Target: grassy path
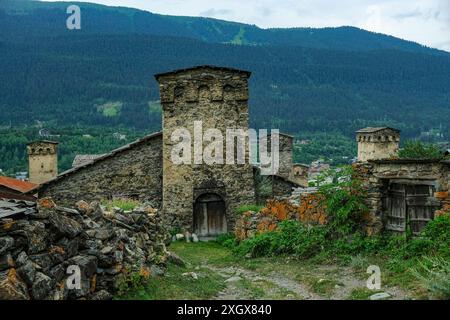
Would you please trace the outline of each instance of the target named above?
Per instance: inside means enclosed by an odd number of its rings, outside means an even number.
[[[314,299],[367,299],[376,292],[366,289],[366,280],[368,276],[364,271],[353,268],[349,266],[312,264],[312,262],[300,261],[284,257],[248,259],[239,258],[233,255],[231,251],[213,242],[189,243],[178,242],[171,244],[169,249],[177,254],[187,262],[187,267],[169,265],[166,276],[152,278],[144,288],[128,294],[124,299],[224,299],[228,300],[251,299],[297,299],[301,300]],[[392,299],[407,299],[411,297],[403,290],[398,287],[383,285],[382,291],[390,294]]]

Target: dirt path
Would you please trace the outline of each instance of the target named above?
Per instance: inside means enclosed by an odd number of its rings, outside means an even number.
[[[261,299],[294,300],[323,300],[368,299],[375,294],[381,294],[381,299],[412,299],[411,295],[400,287],[389,286],[382,283],[381,290],[376,291],[370,290],[366,287],[366,282],[369,275],[362,271],[358,272],[350,266],[317,264],[313,264],[310,262],[281,257],[248,259],[238,258],[232,254],[230,250],[213,243],[190,244],[177,244],[173,248],[180,257],[187,260],[189,267],[181,272],[188,278],[195,272],[195,282],[202,283],[206,287],[210,287],[213,278],[218,289],[208,297],[212,299],[223,300]]]

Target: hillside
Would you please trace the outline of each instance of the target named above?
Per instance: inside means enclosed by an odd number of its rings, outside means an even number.
[[[90,4],[79,4],[82,11],[82,31],[68,31],[65,27],[67,4],[26,1],[1,1],[0,9],[0,126],[21,126],[34,124],[37,119],[54,128],[70,127],[125,127],[147,132],[160,129],[159,95],[153,74],[178,68],[201,64],[213,64],[240,68],[252,71],[250,86],[250,101],[251,123],[252,127],[275,127],[292,134],[307,135],[325,132],[341,135],[352,141],[354,130],[364,126],[389,125],[402,129],[402,137],[415,137],[432,129],[440,131],[445,139],[450,139],[450,128],[445,126],[450,122],[450,54],[411,42],[350,27],[317,29],[261,29],[255,26],[204,18],[175,17],[159,15],[133,9],[109,7]]]

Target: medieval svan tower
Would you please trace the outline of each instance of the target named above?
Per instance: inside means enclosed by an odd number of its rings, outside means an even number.
[[[194,122],[201,122],[203,130],[212,129],[218,129],[224,137],[228,129],[239,129],[248,130],[248,79],[251,73],[227,68],[207,67],[199,67],[194,69],[181,70],[157,75],[156,78],[159,82],[161,101],[163,108],[163,212],[166,217],[171,217],[173,225],[190,226],[193,221],[193,232],[201,236],[214,236],[231,230],[234,220],[232,214],[240,205],[254,203],[255,198],[252,167],[247,158],[245,164],[219,164],[207,165],[203,163],[195,163],[192,155],[192,164],[174,164],[171,158],[171,154],[174,143],[172,139],[173,132],[181,127],[188,129],[193,140],[198,132],[194,132]],[[210,142],[203,141],[204,148]],[[194,143],[191,148],[194,152]],[[223,160],[227,157],[224,153]]]
[[[56,176],[56,145],[29,146],[30,162],[30,172],[37,168],[35,181],[41,184],[31,191],[42,197],[51,197],[59,204],[71,206],[81,199],[88,201],[100,201],[117,198],[132,198],[143,202],[150,201],[153,206],[159,208],[168,229],[193,232],[204,239],[234,230],[236,208],[266,199],[258,193],[259,169],[249,162],[248,141],[243,141],[246,147],[243,158],[237,158],[239,144],[235,135],[233,150],[228,150],[227,130],[247,133],[249,120],[248,99],[248,82],[251,72],[212,66],[199,66],[156,75],[159,86],[162,109],[162,131],[150,134],[136,141],[105,154],[80,157],[84,161],[76,161],[72,168]],[[292,136],[280,134],[280,171],[272,177],[272,196],[287,196],[299,184],[292,181]],[[182,128],[190,137],[190,162],[180,164],[173,161],[172,152],[179,141],[173,139],[174,132]],[[206,133],[212,129],[222,135],[223,162],[207,163],[203,161],[202,152],[212,144]],[[194,143],[200,134],[201,143]],[[201,124],[200,132],[195,124]],[[232,161],[227,161],[231,153]]]

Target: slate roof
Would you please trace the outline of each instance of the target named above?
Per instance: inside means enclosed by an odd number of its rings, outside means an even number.
[[[94,160],[97,158],[101,157],[105,154],[86,154],[82,155],[76,155],[72,163],[72,167],[78,167],[84,164]]]
[[[252,75],[250,71],[241,70],[233,68],[225,67],[220,67],[209,65],[200,65],[198,66],[191,67],[189,68],[179,69],[167,72],[156,74],[155,77],[157,80],[162,76],[181,73],[189,71],[204,69],[208,69],[222,71],[226,71],[238,73],[243,73],[248,76]]]
[[[15,216],[20,214],[27,215],[37,213],[36,204],[35,202],[22,200],[8,199],[0,198],[0,219],[3,218]]]
[[[38,185],[27,181],[24,181],[12,178],[1,176],[0,177],[0,186],[3,186],[18,192],[25,193],[31,190],[37,186]]]
[[[368,127],[361,129],[355,132],[358,133],[374,133],[380,131],[385,130],[387,129],[392,130],[399,133],[401,131],[399,130],[394,128],[388,127]]]

